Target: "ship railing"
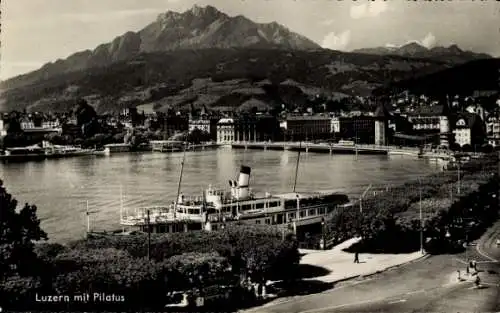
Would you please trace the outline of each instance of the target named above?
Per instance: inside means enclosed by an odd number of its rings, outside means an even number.
[[[187,214],[177,213],[179,214],[167,213],[160,215],[150,215],[149,220],[149,224],[158,224],[171,222],[182,221],[192,221],[201,222],[203,221],[203,217],[199,215]],[[121,219],[121,225],[127,225],[131,226],[136,225],[148,225],[148,220],[147,216],[128,216]]]
[[[203,197],[201,196],[183,196],[183,201],[178,203],[180,205],[187,205],[185,206],[192,205],[198,205],[203,203]]]
[[[231,214],[224,214],[222,215],[209,215],[207,219],[210,222],[223,222],[234,221],[238,220],[238,217]]]
[[[172,206],[157,206],[155,207],[147,207],[135,208],[133,212],[135,213],[131,214],[130,215],[130,211],[126,210],[125,210],[124,214],[124,218],[137,218],[141,219],[143,218],[147,218],[147,213],[149,210],[150,214],[150,218],[152,218],[158,216],[164,216],[171,213]]]

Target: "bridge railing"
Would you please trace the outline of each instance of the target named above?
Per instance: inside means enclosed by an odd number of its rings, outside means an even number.
[[[301,142],[272,142],[260,141],[256,142],[248,141],[245,142],[241,141],[239,142],[234,142],[233,145],[259,146],[287,146],[296,147],[301,146],[305,148],[350,148],[354,149],[356,148],[360,149],[377,150],[381,150],[388,151],[393,150],[416,151],[421,150],[417,147],[408,147],[389,145],[378,145],[358,144],[352,145],[332,144]]]

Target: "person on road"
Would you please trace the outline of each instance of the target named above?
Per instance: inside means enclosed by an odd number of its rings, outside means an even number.
[[[357,250],[355,253],[354,259],[354,263],[359,263],[359,253]]]
[[[481,281],[479,275],[477,275],[474,282],[475,286],[475,287],[479,288],[480,287],[480,283]]]

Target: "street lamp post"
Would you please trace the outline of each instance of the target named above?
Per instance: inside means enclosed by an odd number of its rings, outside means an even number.
[[[423,240],[423,224],[422,205],[422,184],[421,179],[422,178],[418,177],[419,185],[419,209],[420,227],[420,250],[422,254],[424,253]]]
[[[360,213],[364,212],[363,211],[362,203],[363,199],[368,191],[371,189],[372,185],[371,183],[365,191],[364,191],[360,197],[359,202]]]
[[[322,239],[321,239],[323,244],[322,247],[323,245],[323,250],[326,250],[325,232],[325,220],[323,217],[321,221],[322,233]]]

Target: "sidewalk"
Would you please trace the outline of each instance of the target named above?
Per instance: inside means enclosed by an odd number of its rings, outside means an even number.
[[[359,259],[360,263],[354,263],[354,254],[342,251],[361,239],[362,238],[353,238],[342,243],[329,250],[310,250],[300,249],[300,254],[305,254],[302,258],[300,263],[325,268],[331,272],[324,276],[305,279],[306,280],[318,280],[326,283],[330,283],[339,281],[346,280],[360,276],[367,276],[387,269],[399,265],[424,257],[420,252],[416,252],[408,254],[359,254]]]

